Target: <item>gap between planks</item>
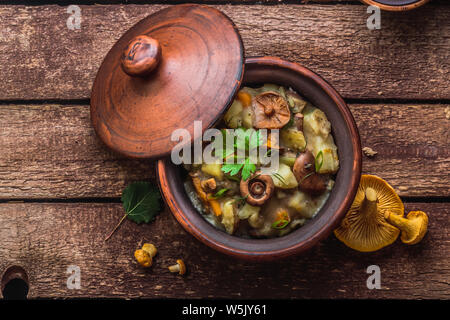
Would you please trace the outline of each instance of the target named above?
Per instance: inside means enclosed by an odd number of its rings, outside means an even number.
[[[60,106],[56,105],[30,106],[14,106],[0,106],[0,148],[2,152],[0,156],[0,198],[4,199],[105,198],[120,197],[123,188],[131,181],[155,179],[155,162],[147,160],[132,160],[116,154],[106,148],[96,136],[90,122],[89,110],[88,106]],[[450,122],[446,117],[446,105],[349,105],[359,128],[363,147],[370,147],[379,153],[372,158],[363,157],[363,172],[378,175],[386,180],[404,197],[450,197],[448,186],[450,170],[450,152],[448,145],[450,130]]]
[[[450,99],[450,89],[448,82],[450,71],[448,67],[450,49],[449,32],[450,6],[431,5],[403,14],[382,13],[382,30],[367,30],[366,22],[368,15],[363,5],[276,5],[272,6],[254,5],[215,5],[236,23],[244,42],[246,56],[259,55],[271,55],[302,64],[316,72],[328,81],[346,98],[374,99],[381,98],[418,99]],[[61,99],[89,99],[93,80],[101,62],[110,48],[124,32],[137,22],[148,15],[167,6],[163,5],[136,5],[82,6],[82,26],[80,30],[68,30],[66,23],[69,15],[63,7],[49,5],[40,7],[1,6],[2,18],[0,22],[0,62],[4,67],[0,76],[3,89],[0,93],[0,100]]]
[[[236,297],[261,299],[266,298],[370,298],[435,299],[450,298],[449,226],[448,219],[450,213],[448,204],[413,203],[405,205],[405,211],[422,210],[430,216],[427,236],[418,245],[406,246],[398,240],[392,245],[374,253],[360,253],[346,247],[332,235],[303,255],[266,264],[240,261],[215,252],[184,231],[167,209],[160,214],[153,223],[137,225],[127,220],[107,243],[102,240],[124,213],[121,204],[45,204],[27,203],[23,204],[0,204],[0,274],[10,265],[21,265],[28,274],[30,281],[29,298],[62,297],[94,297],[203,298],[208,296],[218,298]],[[132,252],[144,242],[154,243],[159,250],[152,268],[144,270],[135,263]],[[367,277],[366,268],[373,263],[381,267],[382,290],[368,290],[366,286]],[[69,265],[78,265],[81,270],[81,290],[69,290],[66,286],[67,276],[66,271]],[[186,262],[189,271],[185,278],[169,273],[166,267],[180,257]]]

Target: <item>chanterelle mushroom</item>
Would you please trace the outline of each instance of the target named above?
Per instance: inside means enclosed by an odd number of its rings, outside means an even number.
[[[259,206],[263,205],[272,195],[274,191],[274,184],[271,176],[267,175],[263,175],[258,172],[253,175],[253,176],[246,180],[241,180],[240,184],[240,188],[241,196],[245,198],[250,205]]]
[[[256,96],[253,100],[252,106],[253,110],[253,126],[256,128],[277,129],[281,128],[286,125],[289,121],[291,116],[288,104],[286,100],[279,93],[272,91],[267,91]]]
[[[404,207],[402,202],[392,187],[380,178],[372,175],[362,175],[359,187],[353,203],[349,211],[339,227],[333,232],[338,239],[351,248],[363,252],[369,252],[378,250],[393,243],[397,238],[400,232],[397,228],[388,223],[385,219],[384,214],[388,211],[397,216],[402,217],[404,212]]]
[[[312,153],[308,150],[304,151],[306,152],[300,154],[295,161],[293,168],[293,172],[299,184],[299,188],[303,191],[312,195],[317,195],[322,193],[326,190],[327,182],[325,178],[321,175],[315,172],[315,158]]]
[[[387,221],[401,230],[401,241],[406,244],[415,244],[421,241],[425,235],[427,231],[428,221],[428,217],[425,212],[419,211],[412,211],[404,218],[389,211],[386,211],[385,216]]]
[[[184,275],[186,272],[186,268],[184,263],[183,260],[179,259],[177,261],[176,259],[176,264],[168,267],[169,271],[173,273],[177,272],[181,275]]]
[[[144,243],[141,249],[135,250],[134,255],[137,261],[141,266],[146,267],[146,268],[151,266],[152,264],[152,258],[156,255],[157,251],[157,249],[153,244],[145,243]]]

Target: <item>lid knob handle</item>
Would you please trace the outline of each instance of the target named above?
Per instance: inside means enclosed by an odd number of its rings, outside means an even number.
[[[131,40],[123,52],[121,59],[121,65],[124,72],[133,77],[140,77],[148,75],[152,71],[154,70],[160,61],[161,57],[161,47],[158,41],[155,39],[145,35],[140,35]]]

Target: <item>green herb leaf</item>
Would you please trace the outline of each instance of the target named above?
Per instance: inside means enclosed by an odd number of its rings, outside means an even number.
[[[262,138],[259,130],[241,128],[235,129],[235,147],[240,150],[244,150],[245,157],[241,157],[239,160],[236,155],[235,158],[237,163],[229,164],[225,163],[221,169],[224,173],[227,173],[231,176],[237,175],[242,168],[241,176],[243,180],[247,180],[256,169],[256,164],[252,163],[249,158],[250,150],[254,149],[261,145],[262,141]]]
[[[121,199],[128,218],[138,224],[143,222],[147,223],[154,219],[161,209],[159,199],[160,201],[161,196],[157,187],[147,182],[134,182],[127,186],[123,191]]]
[[[279,220],[275,221],[272,225],[272,228],[277,229],[282,229],[286,227],[289,223],[290,221],[283,219],[284,220]]]
[[[292,114],[292,109],[291,112],[290,118],[287,124],[283,126],[282,130],[283,129],[286,129],[292,127],[294,123],[294,118]]]
[[[123,217],[109,235],[105,239],[106,242],[114,233],[127,217],[138,224],[143,222],[147,223],[153,220],[154,218],[161,210],[160,201],[161,196],[158,188],[152,184],[145,182],[134,182],[127,186],[124,190],[121,198],[125,212]]]
[[[262,144],[262,140],[261,133],[259,130],[247,129],[252,131],[251,132],[249,139],[249,149],[253,149],[258,147]]]
[[[274,173],[271,175],[275,177],[285,185],[287,185],[287,184],[284,179],[280,174],[276,172],[277,173]]]
[[[315,171],[318,173],[321,168],[323,164],[323,154],[322,149],[321,152],[320,150],[315,158]],[[320,161],[319,159],[320,157]]]
[[[312,172],[311,172],[304,176],[299,183],[300,184],[309,177],[315,173],[314,171]]]
[[[224,173],[228,173],[232,176],[237,174],[241,169],[244,165],[243,163],[233,163],[227,164],[229,163],[224,163],[221,168],[221,169]]]
[[[217,199],[223,196],[229,189],[228,188],[225,188],[221,189],[213,195],[209,197],[212,199]]]
[[[255,172],[256,168],[256,165],[252,163],[250,163],[250,159],[248,157],[245,161],[245,163],[242,169],[242,179],[245,180],[249,179],[253,172]]]
[[[237,201],[238,206],[243,206],[245,204],[247,197],[248,199],[249,194],[248,194],[244,197],[240,196],[235,198],[236,203]]]

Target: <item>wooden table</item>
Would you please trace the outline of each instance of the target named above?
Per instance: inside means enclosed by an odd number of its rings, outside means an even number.
[[[405,204],[406,211],[422,210],[428,213],[430,220],[428,235],[416,246],[404,246],[400,241],[375,253],[360,253],[347,248],[332,235],[306,254],[286,260],[263,264],[235,261],[204,246],[183,230],[166,208],[152,224],[140,225],[127,221],[107,243],[103,240],[124,213],[119,199],[123,188],[131,181],[155,179],[155,162],[126,159],[106,149],[96,137],[90,123],[89,108],[90,89],[100,63],[115,41],[132,25],[172,2],[160,0],[158,5],[97,0],[81,6],[81,29],[70,30],[67,26],[67,2],[48,1],[32,7],[9,1],[0,8],[0,274],[13,265],[24,267],[29,279],[29,298],[103,297],[120,298],[146,297],[151,298],[365,298],[450,299],[450,237],[449,230],[450,176],[450,1],[434,1],[415,11],[404,13],[381,12],[381,30],[368,30],[366,7],[358,2],[320,1],[266,1],[240,0],[213,1],[214,6],[226,13],[238,26],[244,42],[246,55],[273,55],[303,64],[327,79],[346,99],[359,127],[362,144],[379,152],[374,158],[363,158],[363,172],[377,175],[387,180],[398,192]],[[134,261],[133,252],[143,241],[155,243],[159,250],[154,266],[144,271]],[[381,270],[381,289],[368,290],[366,268],[377,264]],[[68,289],[66,272],[69,265],[79,266],[81,273],[81,289]],[[188,263],[189,275],[182,277],[169,273],[166,267],[180,256]]]

